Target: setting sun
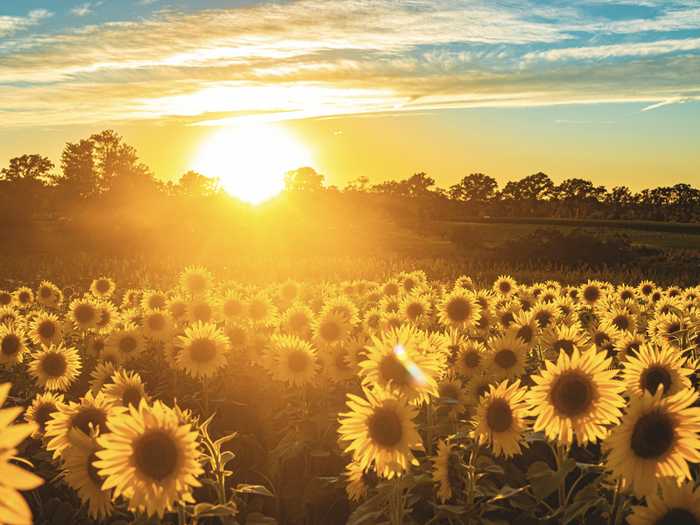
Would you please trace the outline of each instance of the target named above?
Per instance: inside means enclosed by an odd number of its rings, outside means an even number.
[[[312,164],[312,159],[309,150],[289,133],[278,126],[267,124],[246,125],[235,127],[223,128],[202,144],[193,164],[193,169],[209,177],[217,178],[222,188],[228,193],[249,203],[258,204],[279,194],[284,188],[284,176],[287,171]]]

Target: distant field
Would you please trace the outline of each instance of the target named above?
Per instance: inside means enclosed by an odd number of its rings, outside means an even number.
[[[529,234],[541,228],[553,228],[565,232],[577,229],[583,229],[613,235],[625,235],[633,244],[662,249],[679,249],[700,250],[700,224],[669,223],[646,221],[625,221],[523,218],[524,219],[491,218],[493,219],[478,219],[462,222],[440,222],[436,224],[436,232],[448,234],[469,229],[474,235],[478,232],[480,238],[487,244],[497,243]]]

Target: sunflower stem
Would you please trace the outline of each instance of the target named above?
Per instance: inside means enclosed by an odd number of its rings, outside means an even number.
[[[403,525],[404,503],[402,479],[399,475],[393,479],[393,488],[390,500],[390,521],[391,525]]]
[[[433,436],[434,418],[434,414],[432,406],[432,403],[428,402],[426,405],[426,452],[428,456],[433,456]]]
[[[206,377],[202,379],[202,391],[203,409],[203,413],[204,417],[209,417],[209,398],[208,383]]]
[[[610,519],[609,521],[610,525],[615,525],[619,522],[621,517],[620,508],[622,483],[622,479],[618,479],[614,493],[612,506],[610,514]]]

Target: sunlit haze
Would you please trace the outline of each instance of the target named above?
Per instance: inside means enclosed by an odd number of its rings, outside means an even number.
[[[204,139],[191,165],[192,169],[217,179],[220,185],[226,192],[247,202],[257,204],[268,199],[284,190],[284,176],[286,172],[302,166],[312,165],[313,161],[309,148],[302,144],[290,133],[274,125],[258,124],[241,124],[243,125],[222,128]]]

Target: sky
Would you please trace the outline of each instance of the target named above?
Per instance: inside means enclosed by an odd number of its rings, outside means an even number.
[[[685,182],[700,186],[700,3],[696,0],[582,0],[578,1],[472,0],[310,0],[269,2],[249,0],[0,0],[0,167],[19,153],[40,153],[58,162],[63,145],[107,128],[120,132],[161,179],[174,179],[193,166],[208,140],[223,128],[242,128],[258,122],[282,129],[309,150],[311,165],[339,187],[362,175],[376,182],[425,170],[444,188],[470,172],[493,175],[501,184],[542,170],[556,181],[579,176],[607,186],[626,185],[634,189]],[[235,143],[226,162],[236,169]]]

